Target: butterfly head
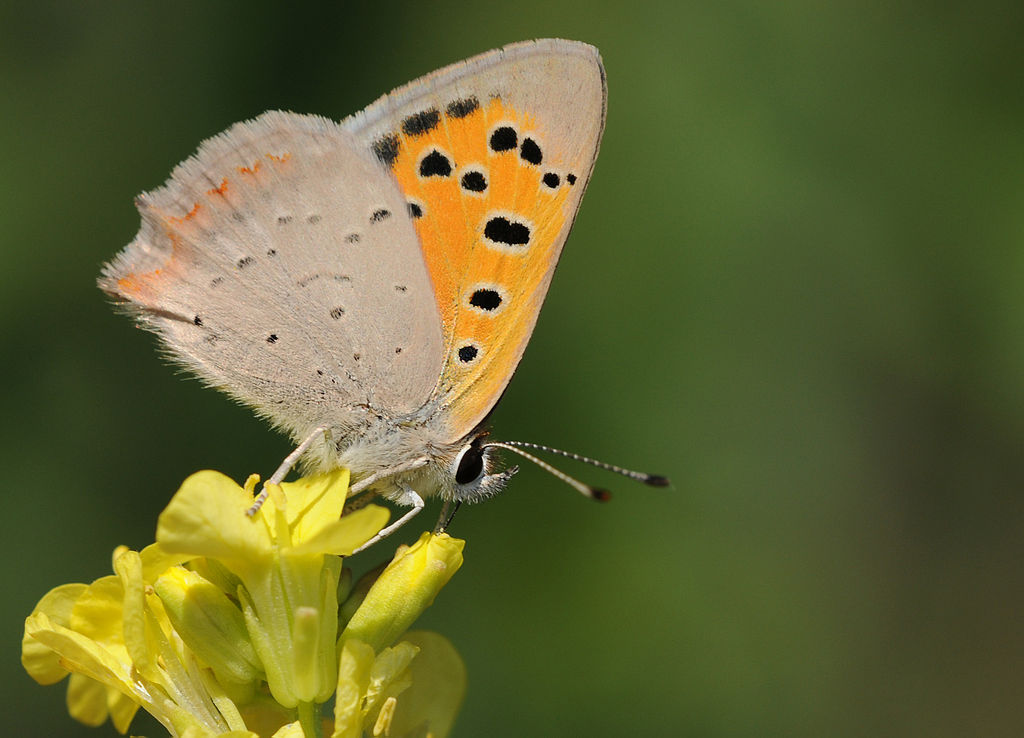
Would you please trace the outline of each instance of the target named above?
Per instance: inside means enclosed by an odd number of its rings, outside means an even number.
[[[498,470],[494,448],[485,443],[487,432],[479,432],[470,437],[449,462],[450,483],[447,492],[451,499],[460,502],[471,502],[491,497],[501,492],[511,478],[518,470],[518,466]]]

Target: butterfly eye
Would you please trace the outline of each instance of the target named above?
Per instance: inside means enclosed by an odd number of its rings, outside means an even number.
[[[484,475],[484,458],[482,449],[475,443],[471,443],[462,449],[456,458],[454,463],[456,483],[463,485],[472,483]]]

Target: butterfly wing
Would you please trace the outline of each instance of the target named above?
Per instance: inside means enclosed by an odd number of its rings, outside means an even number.
[[[99,284],[163,339],[171,355],[206,381],[250,405],[299,439],[324,422],[343,435],[370,413],[402,414],[424,405],[442,368],[443,344],[433,291],[403,197],[384,167],[351,134],[324,118],[274,112],[238,125],[204,143],[195,155],[176,168],[166,185],[137,199],[143,223],[136,238],[103,271]],[[377,394],[383,386],[389,389],[383,401]]]
[[[554,270],[592,171],[604,126],[606,95],[604,71],[597,50],[587,44],[558,40],[543,40],[510,46],[452,65],[396,90],[342,123],[389,167],[408,202],[433,285],[443,325],[444,359],[434,398],[449,424],[450,441],[466,436],[489,413],[507,385],[530,338]]]

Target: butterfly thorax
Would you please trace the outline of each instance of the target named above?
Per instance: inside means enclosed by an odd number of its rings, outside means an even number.
[[[402,503],[410,489],[423,498],[435,497],[462,502],[474,502],[498,493],[510,475],[495,471],[496,461],[482,443],[487,434],[486,428],[478,428],[466,436],[452,440],[452,431],[432,402],[412,413],[392,417],[383,412],[368,413],[357,427],[329,427],[324,442],[312,445],[305,461],[310,470],[322,471],[342,467],[350,469],[352,484],[376,476],[368,489],[388,500]]]

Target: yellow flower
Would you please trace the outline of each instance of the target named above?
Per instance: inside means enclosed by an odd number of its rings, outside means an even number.
[[[387,509],[371,505],[342,517],[346,487],[349,473],[344,469],[287,484],[271,485],[268,500],[254,517],[246,516],[258,478],[250,477],[244,490],[227,477],[211,470],[191,475],[160,516],[156,541],[167,552],[217,560],[242,582],[236,593],[251,642],[265,669],[267,683],[276,702],[290,709],[304,702],[324,702],[335,692],[337,667],[332,649],[325,647],[335,642],[337,634],[337,595],[342,556],[347,555],[378,532],[387,523]]]
[[[72,717],[94,726],[108,719],[124,734],[139,706],[156,716],[172,736],[310,738],[324,735],[447,735],[462,698],[466,675],[452,644],[436,634],[410,633],[398,640],[462,563],[462,540],[425,534],[414,546],[402,549],[374,582],[353,587],[341,559],[375,535],[387,523],[388,511],[373,505],[342,517],[349,473],[338,471],[271,487],[268,501],[254,517],[245,516],[258,478],[252,476],[242,488],[218,472],[198,472],[187,479],[158,520],[157,543],[137,552],[119,548],[114,557],[115,574],[88,584],[61,585],[44,596],[26,622],[22,660],[27,671],[42,684],[56,683],[69,674],[68,703]],[[322,718],[320,705],[335,697],[335,721]]]

